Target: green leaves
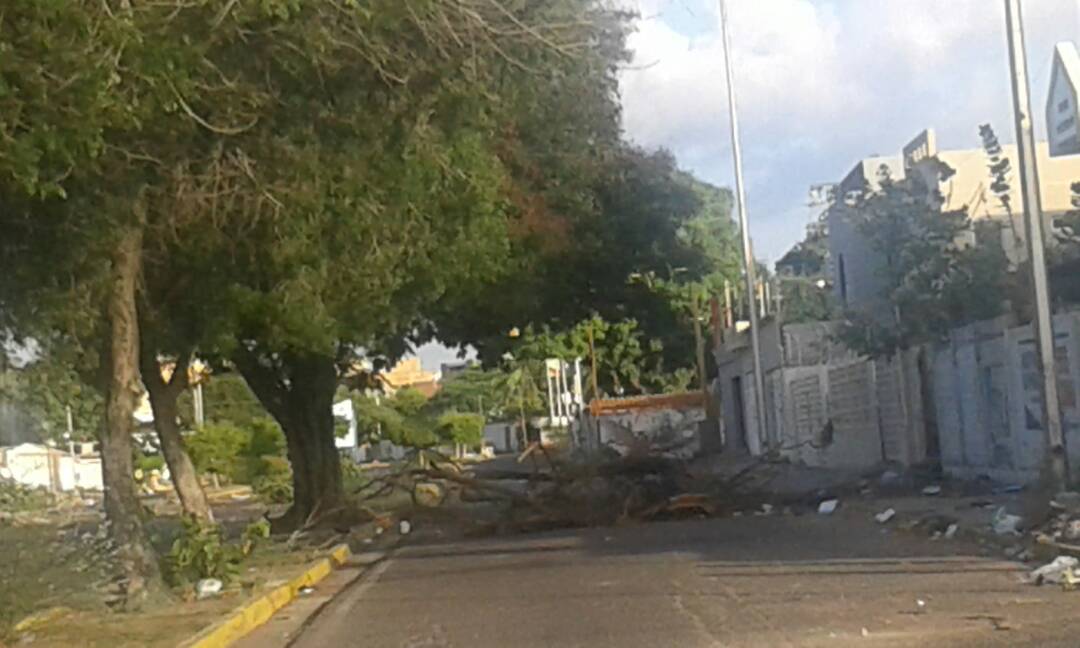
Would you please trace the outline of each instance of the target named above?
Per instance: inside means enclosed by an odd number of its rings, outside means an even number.
[[[973,227],[975,237],[974,246],[964,240],[971,228],[966,208],[942,211],[944,201],[935,184],[929,187],[921,176],[899,181],[892,179],[883,167],[879,189],[865,191],[846,215],[880,258],[881,299],[892,309],[887,315],[853,314],[844,328],[843,338],[853,349],[872,356],[889,355],[898,349],[939,339],[951,328],[1002,314],[1008,292],[1010,278],[999,231],[994,223]],[[940,176],[948,176],[953,171],[938,161]]]
[[[440,415],[437,422],[437,432],[442,440],[472,446],[479,445],[483,438],[483,431],[485,420],[483,416],[475,413],[462,413],[451,411]]]

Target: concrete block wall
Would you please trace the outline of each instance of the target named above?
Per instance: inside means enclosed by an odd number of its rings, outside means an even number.
[[[933,388],[943,468],[950,474],[962,478],[987,477],[1001,481],[1031,482],[1037,479],[1044,455],[1045,437],[1035,340],[1030,326],[1010,327],[1000,320],[980,323],[954,331],[948,342],[934,349]],[[1055,344],[1059,394],[1070,466],[1080,464],[1080,313],[1067,313],[1054,317]]]

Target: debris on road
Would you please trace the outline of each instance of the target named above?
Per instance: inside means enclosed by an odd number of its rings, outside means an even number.
[[[49,608],[33,614],[23,619],[14,625],[11,629],[17,634],[23,634],[45,626],[66,616],[74,612],[70,608],[61,606]]]
[[[1080,566],[1080,560],[1075,557],[1062,555],[1057,557],[1053,561],[1034,570],[1029,574],[1029,581],[1036,585],[1041,585],[1045,583],[1062,584],[1066,578],[1066,573],[1069,573],[1069,578],[1075,580],[1074,569]]]
[[[1013,484],[1000,487],[993,490],[993,494],[1007,494],[1018,493],[1024,490],[1024,486],[1021,484]]]
[[[886,524],[895,517],[896,513],[895,509],[889,508],[884,511],[875,515],[875,520],[880,524]]]
[[[923,488],[921,492],[925,496],[935,496],[940,495],[942,489],[940,485],[931,485]]]
[[[955,536],[959,528],[957,523],[953,523],[948,526],[943,534],[946,539],[953,539]]]
[[[408,535],[411,531],[411,523],[407,520],[401,520],[399,523],[398,528],[400,535]]]
[[[1020,516],[1007,513],[1006,508],[1001,505],[995,512],[991,520],[991,526],[995,534],[1000,535],[1021,535],[1018,528],[1022,521]]]
[[[438,483],[427,481],[416,483],[413,492],[413,499],[418,505],[429,508],[436,508],[442,504],[446,496],[445,491]]]
[[[836,510],[839,504],[839,499],[829,499],[821,502],[818,507],[818,513],[826,515],[831,514]]]
[[[716,511],[711,504],[707,495],[698,493],[686,493],[671,497],[665,510],[672,513],[682,511],[686,511],[711,515]]]
[[[220,579],[212,578],[206,578],[198,581],[195,588],[196,595],[197,599],[201,600],[219,595],[223,588],[223,583]]]
[[[1065,491],[1056,494],[1050,503],[1051,507],[1057,509],[1061,510],[1073,515],[1080,515],[1080,493],[1071,491]]]

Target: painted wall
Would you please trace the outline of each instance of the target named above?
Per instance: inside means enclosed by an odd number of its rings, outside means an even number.
[[[597,416],[587,413],[585,429],[589,438],[586,449],[594,451],[602,447],[611,449],[623,456],[641,450],[682,458],[690,458],[702,452],[701,427],[707,417],[704,407],[660,408],[638,409],[623,412],[605,413]]]
[[[491,446],[496,453],[501,453],[514,452],[521,449],[515,434],[515,427],[508,423],[489,423],[484,426],[483,434],[485,445]]]
[[[30,487],[42,487],[52,490],[70,491],[76,489],[102,490],[103,486],[101,460],[96,457],[74,457],[61,451],[34,444],[25,444],[15,447],[0,449],[0,463],[4,476]]]
[[[1045,449],[1036,347],[1030,326],[1009,327],[1003,319],[979,323],[953,331],[948,343],[937,347],[933,367],[934,394],[943,468],[952,475],[967,478],[986,476],[1000,481],[1029,482],[1037,479]],[[1080,465],[1080,338],[1080,312],[1057,315],[1054,320],[1057,373],[1066,445],[1071,466]]]
[[[758,425],[753,396],[752,358],[746,345],[729,343],[716,352],[719,371],[717,382],[728,451],[761,454],[769,441],[777,443],[785,456],[808,465],[866,469],[886,461],[909,465],[924,460],[927,450],[917,349],[891,359],[872,361],[857,356],[834,339],[837,323],[792,324],[771,329],[779,333],[771,336],[768,323],[763,329],[763,355],[778,361],[765,364],[765,426]],[[765,339],[776,344],[776,353],[766,353]],[[745,429],[745,443],[740,435],[740,421]]]

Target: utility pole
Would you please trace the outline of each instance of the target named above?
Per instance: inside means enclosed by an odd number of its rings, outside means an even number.
[[[1005,0],[1006,23],[1019,168],[1032,287],[1034,296],[1036,340],[1043,400],[1043,423],[1046,433],[1048,476],[1059,490],[1064,488],[1068,479],[1068,471],[1055,369],[1054,342],[1044,244],[1043,221],[1027,72],[1027,67],[1020,0]]]
[[[727,12],[725,0],[718,0],[719,4],[727,86],[731,135],[739,221],[740,226],[750,326],[751,349],[753,357],[754,379],[754,397],[759,434],[763,445],[769,450],[772,445],[766,423],[764,399],[764,379],[762,370],[758,314],[755,300],[757,281],[748,222],[736,106],[736,101]]]
[[[591,364],[591,384],[593,392],[593,399],[600,399],[600,394],[598,384],[597,366],[594,337],[593,323],[591,320],[588,329],[588,339]]]

